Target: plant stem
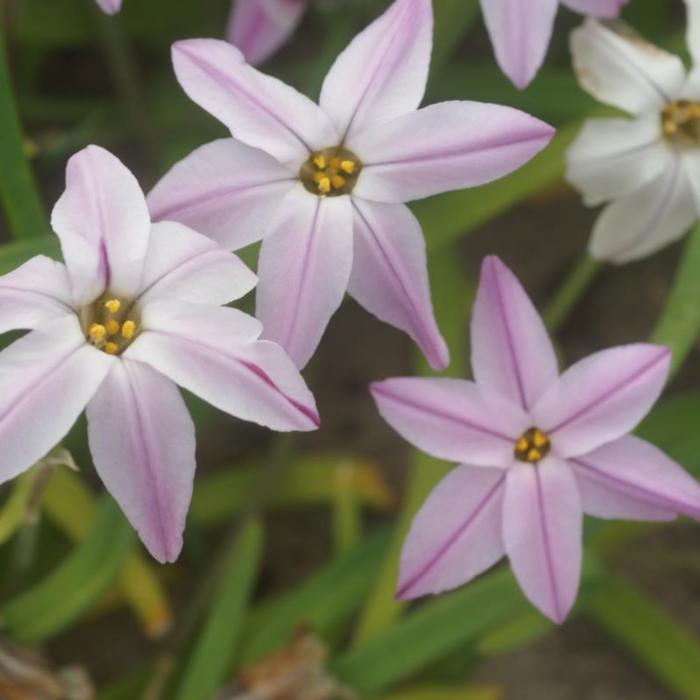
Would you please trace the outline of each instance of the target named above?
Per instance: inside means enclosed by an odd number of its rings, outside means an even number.
[[[602,264],[593,260],[586,255],[577,262],[557,291],[543,314],[545,322],[551,332],[558,330],[591,286],[603,268]]]
[[[0,173],[0,196],[13,238],[18,239],[42,235],[48,232],[47,220],[34,177],[25,154],[23,133],[11,84],[5,40],[5,20],[4,9],[0,7],[0,162],[2,166]]]

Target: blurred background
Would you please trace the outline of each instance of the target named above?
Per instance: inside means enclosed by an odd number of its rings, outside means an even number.
[[[305,374],[317,398],[324,425],[318,433],[279,439],[187,398],[198,426],[198,478],[181,560],[164,568],[149,560],[100,488],[86,446],[84,423],[76,427],[65,444],[81,471],[67,469],[68,454],[0,491],[0,699],[78,698],[203,700],[228,687],[219,698],[231,700],[331,700],[352,687],[360,696],[399,700],[637,700],[700,699],[700,528],[687,520],[661,526],[591,524],[582,598],[575,616],[556,630],[527,605],[505,569],[484,576],[468,590],[404,609],[392,599],[398,543],[412,512],[449,466],[414,453],[379,417],[366,389],[371,380],[427,371],[408,339],[346,300]],[[468,376],[467,323],[481,257],[496,252],[516,273],[548,319],[566,365],[599,348],[675,332],[690,356],[642,431],[697,474],[700,469],[700,366],[695,345],[700,297],[698,234],[652,258],[620,268],[599,268],[584,257],[594,215],[563,182],[563,152],[585,118],[599,108],[576,84],[569,63],[566,38],[581,17],[561,8],[547,65],[529,89],[518,93],[497,69],[476,0],[437,0],[434,61],[426,101],[473,99],[517,106],[558,126],[559,134],[548,150],[520,172],[488,187],[442,196],[415,205],[428,242],[436,314],[453,352],[452,376]],[[196,147],[226,134],[224,127],[185,97],[171,70],[169,48],[177,38],[225,36],[231,0],[125,0],[122,14],[107,18],[91,0],[1,0],[0,27],[8,71],[0,71],[0,178],[5,204],[0,214],[0,273],[39,253],[58,255],[46,216],[62,190],[66,159],[88,143],[98,143],[120,156],[148,190],[169,167]],[[380,0],[316,0],[292,38],[263,68],[316,99],[325,72],[351,37],[388,5]],[[624,18],[653,41],[683,54],[684,7],[680,0],[631,0]],[[250,668],[286,647],[261,673],[269,679],[307,671],[299,689],[273,694]],[[13,108],[21,119],[22,158],[11,145]],[[40,649],[44,657],[27,656],[27,648]],[[255,249],[243,253],[254,267]]]

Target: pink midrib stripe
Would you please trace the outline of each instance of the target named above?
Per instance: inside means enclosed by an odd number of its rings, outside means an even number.
[[[169,530],[172,530],[172,514],[168,506],[167,497],[163,502],[159,486],[159,482],[154,463],[145,434],[145,425],[148,419],[141,413],[138,397],[129,372],[127,361],[123,364],[132,401],[135,421],[132,421],[132,428],[137,440],[141,445],[146,467],[145,472],[151,486],[151,490],[156,502],[156,519],[160,533],[161,541],[163,545],[168,559],[172,556],[171,547],[172,543],[168,535]],[[166,525],[163,515],[170,525]]]
[[[688,515],[700,521],[700,508],[691,506],[666,495],[659,494],[646,487],[631,483],[585,462],[580,458],[569,458],[577,467],[590,472],[596,476],[598,483],[605,482],[608,486],[611,482],[615,487],[627,495],[638,499],[652,506]]]
[[[353,206],[370,234],[386,265],[399,285],[403,299],[409,304],[409,320],[412,314],[417,320],[417,336],[423,339],[424,344],[430,348],[435,359],[439,361],[441,353],[439,348],[432,341],[431,334],[425,326],[422,315],[407,288],[400,274],[393,264],[382,243],[380,236],[378,236],[364,215],[357,203],[353,199]]]
[[[545,501],[542,490],[539,468],[535,467],[533,470],[535,474],[539,519],[546,564],[550,585],[550,589],[556,621],[561,621],[563,618],[557,583],[556,574],[552,555],[550,534],[546,519]]]
[[[225,353],[209,346],[194,339],[163,330],[153,330],[154,333],[173,338],[177,341],[196,346],[209,354],[219,355],[226,359],[232,360],[246,369],[250,371],[267,385],[272,388],[293,407],[318,427],[320,424],[320,417],[311,409],[298,402],[283,391],[274,382],[263,369],[253,363]]]
[[[476,430],[505,441],[510,444],[514,444],[517,438],[504,435],[478,424],[470,422],[457,415],[447,413],[428,406],[411,401],[390,392],[378,385],[374,385],[373,389],[373,393],[395,402],[409,408],[456,424],[466,428]]]
[[[34,289],[24,289],[3,284],[0,287],[0,293],[6,291],[25,296],[31,296],[33,295],[41,297],[64,307],[69,312],[74,312],[75,310],[69,303],[57,297],[51,295],[50,293]]]
[[[300,142],[305,149],[310,152],[313,150],[306,142],[304,138],[274,112],[263,103],[250,94],[240,85],[221,72],[216,68],[204,62],[200,61],[199,57],[180,46],[179,50],[183,53],[203,72],[216,82],[220,82],[227,86],[232,87],[235,92],[243,97],[282,127]]]
[[[449,537],[434,556],[420,568],[418,572],[399,588],[396,594],[398,598],[402,598],[426,576],[430,573],[439,562],[462,536],[466,531],[476,520],[501,488],[506,478],[505,471],[493,487],[486,494],[477,505],[475,509],[469,514],[465,520]]]
[[[617,393],[624,390],[642,377],[660,361],[666,357],[669,351],[664,347],[658,356],[631,375],[615,385],[603,394],[578,410],[573,414],[563,420],[558,424],[553,427],[544,429],[546,433],[551,436],[555,433],[577,420],[609,399]]]

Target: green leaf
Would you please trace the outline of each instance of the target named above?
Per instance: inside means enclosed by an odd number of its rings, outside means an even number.
[[[337,490],[338,470],[343,470],[346,479],[351,477],[357,499],[364,505],[385,511],[393,505],[394,497],[384,482],[377,466],[365,460],[360,461],[347,456],[327,454],[308,454],[297,456],[279,476],[266,507],[284,507],[331,503]],[[197,480],[190,511],[192,520],[205,525],[218,523],[238,512],[248,503],[251,491],[255,487],[260,471],[261,464],[255,463],[244,467],[224,468]]]
[[[460,41],[474,22],[478,15],[479,7],[478,0],[437,0],[434,4],[434,40],[431,66],[432,74],[436,75],[442,72],[447,61]]]
[[[672,373],[679,368],[691,350],[696,339],[700,333],[700,276],[697,272],[700,268],[700,223],[689,236],[674,283],[663,312],[652,334],[651,342],[669,346],[672,350]]]
[[[128,555],[134,539],[133,530],[111,498],[105,495],[91,533],[48,578],[4,605],[0,609],[0,618],[7,633],[16,640],[23,642],[36,642],[48,639],[69,625],[94,604],[115,582]]]
[[[48,226],[46,215],[39,195],[34,177],[26,157],[22,130],[14,99],[14,93],[7,64],[6,53],[4,42],[4,13],[0,11],[0,165],[0,196],[14,239],[21,239],[39,236],[47,232]]]
[[[309,625],[314,631],[327,640],[335,635],[349,619],[365,598],[382,559],[388,540],[386,533],[378,533],[369,537],[354,549],[335,558],[328,565],[295,588],[277,598],[255,607],[249,616],[242,645],[241,664],[247,665],[260,660],[273,651],[286,645],[298,625]]]
[[[652,674],[680,700],[700,700],[699,670],[700,666],[700,642],[685,628],[675,621],[650,598],[620,578],[610,578],[598,585],[589,600],[587,609],[599,625],[615,640],[638,659],[644,668]]]
[[[6,274],[22,264],[35,255],[47,255],[55,259],[60,259],[60,248],[57,236],[53,235],[47,235],[0,245],[0,274]]]
[[[554,627],[552,623],[533,608],[513,618],[482,637],[476,645],[476,650],[483,655],[490,655],[506,653],[525,647],[551,632]]]
[[[223,573],[218,584],[218,590],[209,611],[204,627],[186,664],[182,679],[174,696],[176,700],[208,700],[226,681],[238,644],[245,616],[255,581],[258,575],[263,546],[263,531],[261,523],[256,517],[245,523],[226,557]]]

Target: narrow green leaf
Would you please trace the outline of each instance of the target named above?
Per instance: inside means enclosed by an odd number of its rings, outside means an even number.
[[[676,277],[662,314],[651,337],[652,342],[669,346],[672,350],[672,373],[679,368],[691,350],[696,339],[700,333],[700,276],[697,272],[700,268],[700,223],[690,235],[687,241]]]
[[[433,75],[442,70],[445,64],[461,40],[474,22],[478,14],[479,6],[478,0],[437,0],[434,5],[434,43],[431,68]]]
[[[118,507],[110,497],[104,496],[93,529],[83,543],[46,579],[0,608],[0,619],[4,628],[11,637],[22,642],[38,642],[49,638],[69,625],[94,604],[115,582],[128,555],[134,539],[133,531]]]
[[[416,450],[412,450],[410,469],[404,502],[383,567],[361,616],[356,633],[356,642],[364,641],[391,625],[406,604],[394,598],[399,559],[403,541],[415,514],[431,490],[452,465]],[[458,251],[450,245],[429,254],[429,268],[436,319],[450,350],[452,360],[444,375],[458,377],[464,376],[467,370],[467,320],[475,293],[474,285],[466,280]],[[416,357],[417,372],[423,374],[433,373],[417,350]]]
[[[557,331],[563,323],[602,270],[602,264],[591,259],[588,255],[584,255],[567,276],[560,288],[556,291],[544,312],[543,317],[546,325],[551,332]]]
[[[356,547],[362,538],[362,510],[355,483],[352,467],[346,467],[340,464],[335,471],[335,488],[333,496],[333,530],[336,552],[341,553],[349,551]]]
[[[533,608],[513,618],[482,637],[476,645],[476,650],[484,655],[502,654],[522,648],[534,642],[552,631],[553,624]]]
[[[308,625],[318,634],[327,640],[332,637],[341,629],[364,600],[375,576],[388,542],[387,533],[378,533],[369,537],[354,549],[337,557],[324,568],[290,591],[253,609],[246,624],[244,641],[241,645],[241,664],[246,665],[256,662],[273,651],[284,646],[299,625]]]
[[[680,700],[700,700],[700,641],[679,623],[675,621],[650,598],[620,578],[611,578],[598,585],[588,601],[588,610],[595,620],[609,635],[637,658],[645,669],[651,673]]]
[[[47,235],[0,245],[0,274],[5,274],[9,272],[25,262],[30,258],[36,255],[47,255],[55,259],[60,259],[60,248],[57,236],[53,235]]]
[[[25,154],[24,140],[7,63],[7,55],[4,38],[4,13],[0,11],[0,165],[0,195],[13,237],[17,239],[35,237],[46,233],[48,229],[47,220],[34,178]]]
[[[228,554],[218,588],[200,636],[187,662],[183,676],[175,696],[175,700],[208,700],[226,681],[238,644],[251,594],[258,574],[263,546],[263,528],[258,518],[253,518],[243,526]]]

